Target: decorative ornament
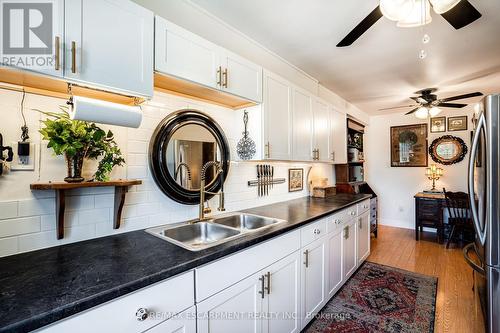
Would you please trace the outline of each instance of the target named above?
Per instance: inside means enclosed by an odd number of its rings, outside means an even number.
[[[248,113],[245,109],[244,114],[243,120],[244,124],[244,127],[243,138],[239,140],[238,144],[237,145],[237,153],[240,159],[245,160],[249,160],[255,155],[256,151],[256,145],[254,141],[249,137],[249,134],[247,130],[248,117]]]

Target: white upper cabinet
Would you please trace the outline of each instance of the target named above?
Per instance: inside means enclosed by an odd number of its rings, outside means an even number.
[[[219,78],[222,73],[220,72],[218,46],[156,15],[155,20],[155,70],[162,73],[168,74],[210,87],[214,88],[218,88],[220,83]]]
[[[330,110],[330,147],[331,161],[336,164],[347,164],[347,125],[346,114],[340,112],[332,108]]]
[[[319,99],[315,98],[313,102],[313,150],[314,152],[313,159],[318,161],[325,162],[332,162],[332,155],[330,151],[330,120],[329,105],[323,101]]]
[[[292,156],[294,160],[303,161],[308,161],[313,159],[312,143],[313,137],[313,127],[312,104],[312,98],[310,94],[295,87],[293,90],[292,125],[293,138],[292,145],[293,152]]]
[[[263,109],[264,114],[263,118],[264,140],[264,157],[268,159],[287,160],[291,159],[291,87],[288,82],[266,71],[264,77],[264,102]]]
[[[222,70],[221,77],[221,84],[222,90],[253,101],[262,102],[262,67],[259,66],[239,56],[228,51],[226,51],[221,57],[221,66]]]
[[[50,0],[36,5],[45,6],[38,9],[34,8],[29,10],[25,8],[20,4],[15,2],[5,3],[4,11],[2,20],[7,19],[4,23],[9,25],[10,33],[4,35],[2,58],[0,61],[2,64],[47,75],[62,77],[64,73],[63,69],[64,21],[64,0]],[[46,29],[51,31],[51,35],[46,35],[43,33],[38,34],[36,29],[30,30],[30,38],[24,39],[25,29],[24,18],[27,17],[36,21],[39,15],[41,20],[40,29]],[[53,16],[48,18],[49,13]],[[12,6],[7,9],[7,5]]]
[[[94,86],[107,90],[115,91],[128,95],[153,96],[153,48],[154,16],[152,12],[128,0],[65,0],[65,76],[84,85]]]
[[[224,91],[242,98],[260,103],[262,99],[262,67],[255,64],[222,48],[156,15],[155,32],[155,71],[177,77],[215,89]]]

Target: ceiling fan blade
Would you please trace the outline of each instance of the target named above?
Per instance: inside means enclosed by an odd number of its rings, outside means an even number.
[[[467,104],[455,103],[439,103],[435,106],[441,107],[456,108],[462,108],[466,106],[467,106]]]
[[[343,47],[350,46],[373,25],[383,16],[379,6],[377,6],[374,10],[355,27],[341,42],[336,45],[338,47]]]
[[[467,0],[462,0],[450,10],[440,15],[445,19],[456,29],[460,29],[479,19],[483,15]]]
[[[417,103],[424,104],[428,103],[428,101],[422,97],[418,96],[419,97],[410,97],[410,99],[411,99],[417,102]]]
[[[480,92],[476,92],[472,93],[466,94],[441,99],[440,98],[440,102],[445,102],[457,100],[469,98],[474,97],[482,96],[484,95]]]
[[[418,105],[403,105],[405,106],[400,106],[387,108],[383,108],[378,110],[379,111],[389,110],[403,108],[410,107],[414,107]]]
[[[411,114],[417,111],[420,107],[416,107],[418,108],[415,108],[410,111],[404,114],[407,115]]]

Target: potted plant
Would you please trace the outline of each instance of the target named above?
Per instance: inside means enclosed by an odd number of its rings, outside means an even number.
[[[67,163],[67,177],[63,179],[67,182],[80,182],[84,180],[82,173],[83,163],[85,158],[92,159],[98,159],[102,157],[98,164],[98,168],[94,175],[94,179],[98,181],[105,181],[109,180],[109,175],[115,165],[122,165],[125,161],[114,139],[113,133],[109,130],[107,133],[95,124],[71,119],[65,107],[61,107],[61,113],[38,111],[50,117],[42,121],[44,126],[39,131],[42,135],[43,139],[48,141],[47,147],[53,149],[55,155],[64,155]]]

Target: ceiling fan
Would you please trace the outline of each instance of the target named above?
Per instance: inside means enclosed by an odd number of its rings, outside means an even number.
[[[396,21],[399,27],[414,27],[424,25],[431,22],[430,9],[432,7],[435,13],[440,15],[457,30],[462,28],[479,19],[482,15],[468,0],[380,0],[380,4],[347,35],[341,42],[337,44],[337,47],[346,47],[352,44],[383,16],[391,20]]]
[[[414,108],[404,115],[414,114],[418,118],[424,119],[429,116],[434,117],[440,113],[442,107],[451,108],[462,108],[468,105],[467,104],[459,103],[450,103],[448,102],[475,97],[482,96],[482,92],[477,92],[459,95],[451,97],[440,99],[434,93],[438,90],[435,88],[429,88],[414,92],[420,96],[410,97],[413,100],[418,104],[379,109],[379,111],[410,107]]]

